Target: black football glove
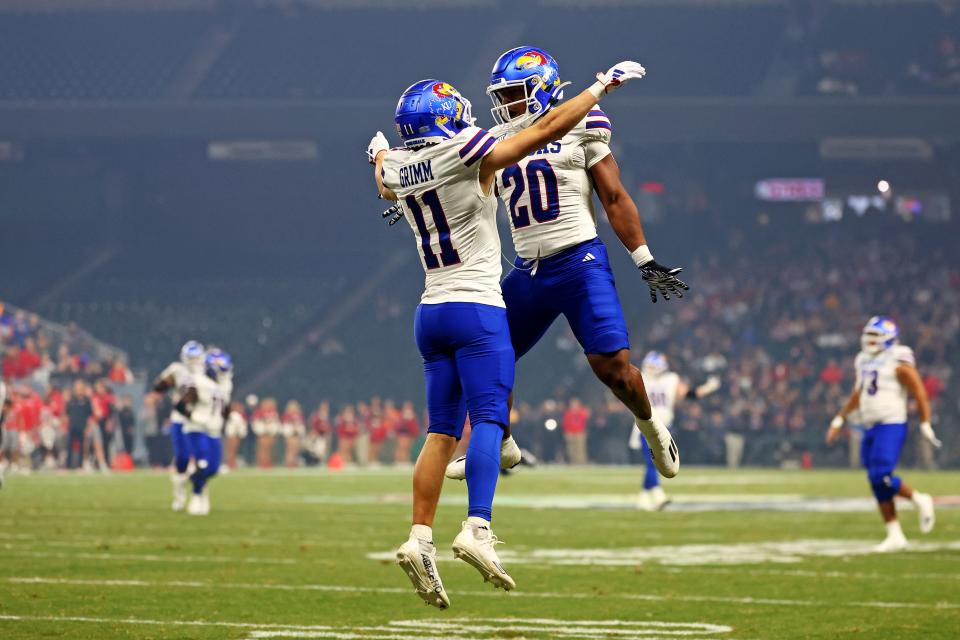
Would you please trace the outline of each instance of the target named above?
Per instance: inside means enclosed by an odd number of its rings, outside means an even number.
[[[658,293],[666,300],[670,300],[670,294],[675,294],[677,298],[683,298],[683,292],[689,290],[689,286],[676,277],[683,269],[679,267],[665,267],[652,260],[639,267],[640,275],[649,286],[652,303],[656,303]]]
[[[390,226],[395,224],[404,217],[404,214],[401,206],[399,202],[396,202],[389,208],[382,213],[382,218],[387,219]]]

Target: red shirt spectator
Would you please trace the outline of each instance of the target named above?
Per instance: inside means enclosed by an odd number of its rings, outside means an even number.
[[[36,351],[31,348],[32,341],[28,339],[28,347],[20,351],[20,361],[23,372],[22,378],[30,375],[42,365],[42,358]]]
[[[834,385],[839,384],[843,381],[844,373],[843,369],[834,361],[832,359],[820,373],[820,380],[827,384]]]
[[[352,440],[356,438],[360,435],[360,424],[352,407],[347,407],[336,420],[336,427],[338,438],[346,440]]]
[[[407,402],[403,406],[399,420],[397,424],[397,435],[412,438],[416,438],[419,434],[420,430],[420,426],[414,409],[412,403]]]
[[[590,410],[574,397],[570,402],[570,406],[563,415],[562,424],[562,429],[564,433],[572,434],[585,433],[591,413]]]
[[[331,431],[332,427],[329,418],[329,409],[325,410],[321,407],[310,416],[310,428],[313,433],[322,436],[328,435]]]
[[[54,416],[58,418],[64,416],[65,403],[62,391],[54,386],[49,392],[46,399],[46,405]]]
[[[931,373],[923,377],[923,383],[927,394],[930,401],[933,402],[937,400],[945,389],[946,387],[943,381],[937,376]]]
[[[9,348],[3,360],[2,369],[4,379],[11,380],[21,379],[28,375],[21,357],[21,349],[13,344]]]
[[[125,384],[133,381],[133,376],[127,367],[121,361],[115,361],[112,366],[108,374],[109,380],[116,383]]]

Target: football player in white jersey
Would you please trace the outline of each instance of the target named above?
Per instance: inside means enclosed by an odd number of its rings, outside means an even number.
[[[693,388],[676,373],[669,370],[668,360],[664,354],[656,351],[649,351],[640,365],[647,395],[650,401],[653,412],[667,429],[672,429],[677,401],[684,399],[696,400],[708,396],[720,388],[720,379],[715,376],[709,377],[705,383]],[[670,502],[660,483],[658,472],[653,462],[648,444],[638,430],[633,429],[627,445],[632,451],[641,450],[646,466],[643,487],[638,499],[638,507],[643,510],[652,511],[660,510]]]
[[[653,459],[663,475],[673,478],[679,470],[679,453],[666,427],[653,415],[639,370],[630,363],[630,341],[604,243],[598,238],[593,193],[597,193],[612,226],[648,284],[653,303],[659,294],[668,301],[671,294],[681,297],[687,286],[676,277],[681,270],[656,264],[648,247],[636,206],[620,180],[620,169],[610,150],[611,122],[596,104],[572,130],[497,173],[495,187],[507,211],[517,256],[514,268],[501,283],[515,355],[519,359],[537,343],[559,314],[564,314],[596,375],[634,415],[637,427],[651,444]],[[498,124],[490,132],[499,139],[508,139],[536,123],[561,100],[563,86],[556,61],[542,49],[526,46],[508,50],[495,62],[487,92],[493,102],[492,115]],[[501,464],[506,469],[520,462],[520,451],[508,431],[502,445]],[[465,459],[459,458],[448,466],[447,477],[463,479]]]
[[[178,402],[191,385],[194,377],[203,373],[205,353],[203,345],[193,339],[183,345],[180,351],[180,359],[171,363],[158,377],[153,386],[154,392],[159,393],[170,391],[174,394],[174,403]],[[187,419],[174,408],[170,417],[170,435],[174,458],[174,468],[171,478],[173,493],[172,510],[181,512],[187,504],[186,486],[188,481],[188,469],[191,458],[189,443],[183,432],[183,425]]]
[[[177,405],[177,410],[186,417],[183,429],[196,464],[196,469],[190,476],[192,494],[186,509],[188,514],[206,516],[210,511],[210,502],[207,484],[219,471],[222,460],[222,449],[221,438],[224,422],[229,411],[229,403],[232,390],[232,362],[229,355],[218,349],[210,349],[205,356],[205,372],[193,377],[191,386]]]
[[[395,115],[396,126],[406,148],[392,149],[379,131],[368,146],[368,158],[375,166],[375,178],[381,197],[397,201],[415,236],[425,274],[425,289],[415,319],[415,337],[424,362],[429,420],[428,436],[414,470],[413,524],[409,539],[398,550],[396,559],[426,603],[445,609],[450,602],[437,571],[432,527],[446,466],[461,435],[468,410],[473,431],[464,466],[469,498],[468,518],[453,544],[454,555],[475,567],[485,579],[508,591],[516,585],[502,566],[494,549],[497,540],[490,530],[493,497],[500,468],[500,445],[509,422],[507,401],[513,385],[514,359],[500,285],[500,245],[496,225],[496,199],[493,190],[497,171],[513,165],[552,140],[560,139],[582,120],[598,99],[630,80],[645,75],[642,65],[626,61],[601,74],[590,88],[523,131],[503,141],[474,125],[469,102],[447,83],[436,80],[421,81],[408,88],[400,98]]]
[[[887,531],[886,538],[874,549],[879,552],[899,551],[907,547],[907,540],[898,521],[894,499],[898,496],[910,499],[917,510],[921,533],[929,533],[936,523],[932,496],[912,489],[894,473],[907,433],[907,395],[914,397],[919,414],[921,435],[938,449],[941,445],[932,428],[930,405],[920,376],[916,368],[913,352],[909,347],[899,344],[899,329],[892,319],[876,315],[865,325],[861,339],[861,350],[855,360],[855,386],[846,404],[831,422],[825,441],[830,445],[836,440],[848,415],[856,410],[865,429],[861,447],[861,458]]]

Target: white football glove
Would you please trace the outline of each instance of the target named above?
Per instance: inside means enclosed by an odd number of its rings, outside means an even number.
[[[936,448],[941,448],[942,442],[937,438],[930,422],[922,422],[920,425],[920,433],[928,442]]]
[[[721,379],[717,376],[709,376],[705,383],[701,385],[696,389],[697,397],[702,398],[707,396],[719,390],[721,386]]]
[[[384,134],[380,130],[373,137],[370,142],[367,149],[368,161],[371,164],[375,164],[376,158],[380,152],[389,150],[390,145]]]
[[[641,64],[631,61],[623,61],[612,67],[605,73],[598,73],[596,76],[599,86],[600,95],[612,92],[630,80],[643,78],[646,73],[645,69]]]

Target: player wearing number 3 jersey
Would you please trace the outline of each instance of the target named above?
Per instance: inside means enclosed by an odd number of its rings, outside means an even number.
[[[924,386],[915,366],[913,351],[909,347],[899,344],[899,329],[892,319],[876,315],[867,322],[861,337],[861,351],[855,358],[856,379],[854,388],[847,402],[831,423],[827,435],[828,446],[835,441],[848,415],[856,410],[866,431],[861,444],[861,459],[887,530],[886,538],[873,549],[881,553],[906,549],[907,541],[897,518],[895,497],[900,496],[911,500],[918,511],[921,533],[929,533],[935,525],[934,503],[930,495],[914,490],[894,474],[907,433],[907,394],[914,396],[921,419],[920,434],[936,447],[941,445],[932,428],[930,407]]]
[[[426,79],[409,87],[401,97],[394,118],[405,148],[389,149],[384,134],[375,135],[368,148],[368,158],[375,166],[375,177],[381,197],[397,201],[414,234],[426,277],[425,290],[416,314],[415,337],[423,359],[430,427],[414,472],[413,524],[409,539],[397,550],[397,560],[424,601],[443,609],[450,603],[438,574],[432,528],[445,468],[462,433],[468,410],[473,430],[465,462],[469,501],[468,518],[453,544],[454,556],[468,562],[497,587],[512,589],[515,583],[500,563],[493,546],[497,541],[490,528],[492,502],[500,466],[500,444],[508,424],[508,399],[514,381],[514,357],[500,285],[500,245],[496,227],[496,199],[492,188],[497,171],[521,162],[528,154],[565,135],[583,119],[601,97],[646,72],[640,64],[624,61],[601,75],[589,89],[522,132],[500,142],[491,134],[473,125],[470,104],[449,83]]]

